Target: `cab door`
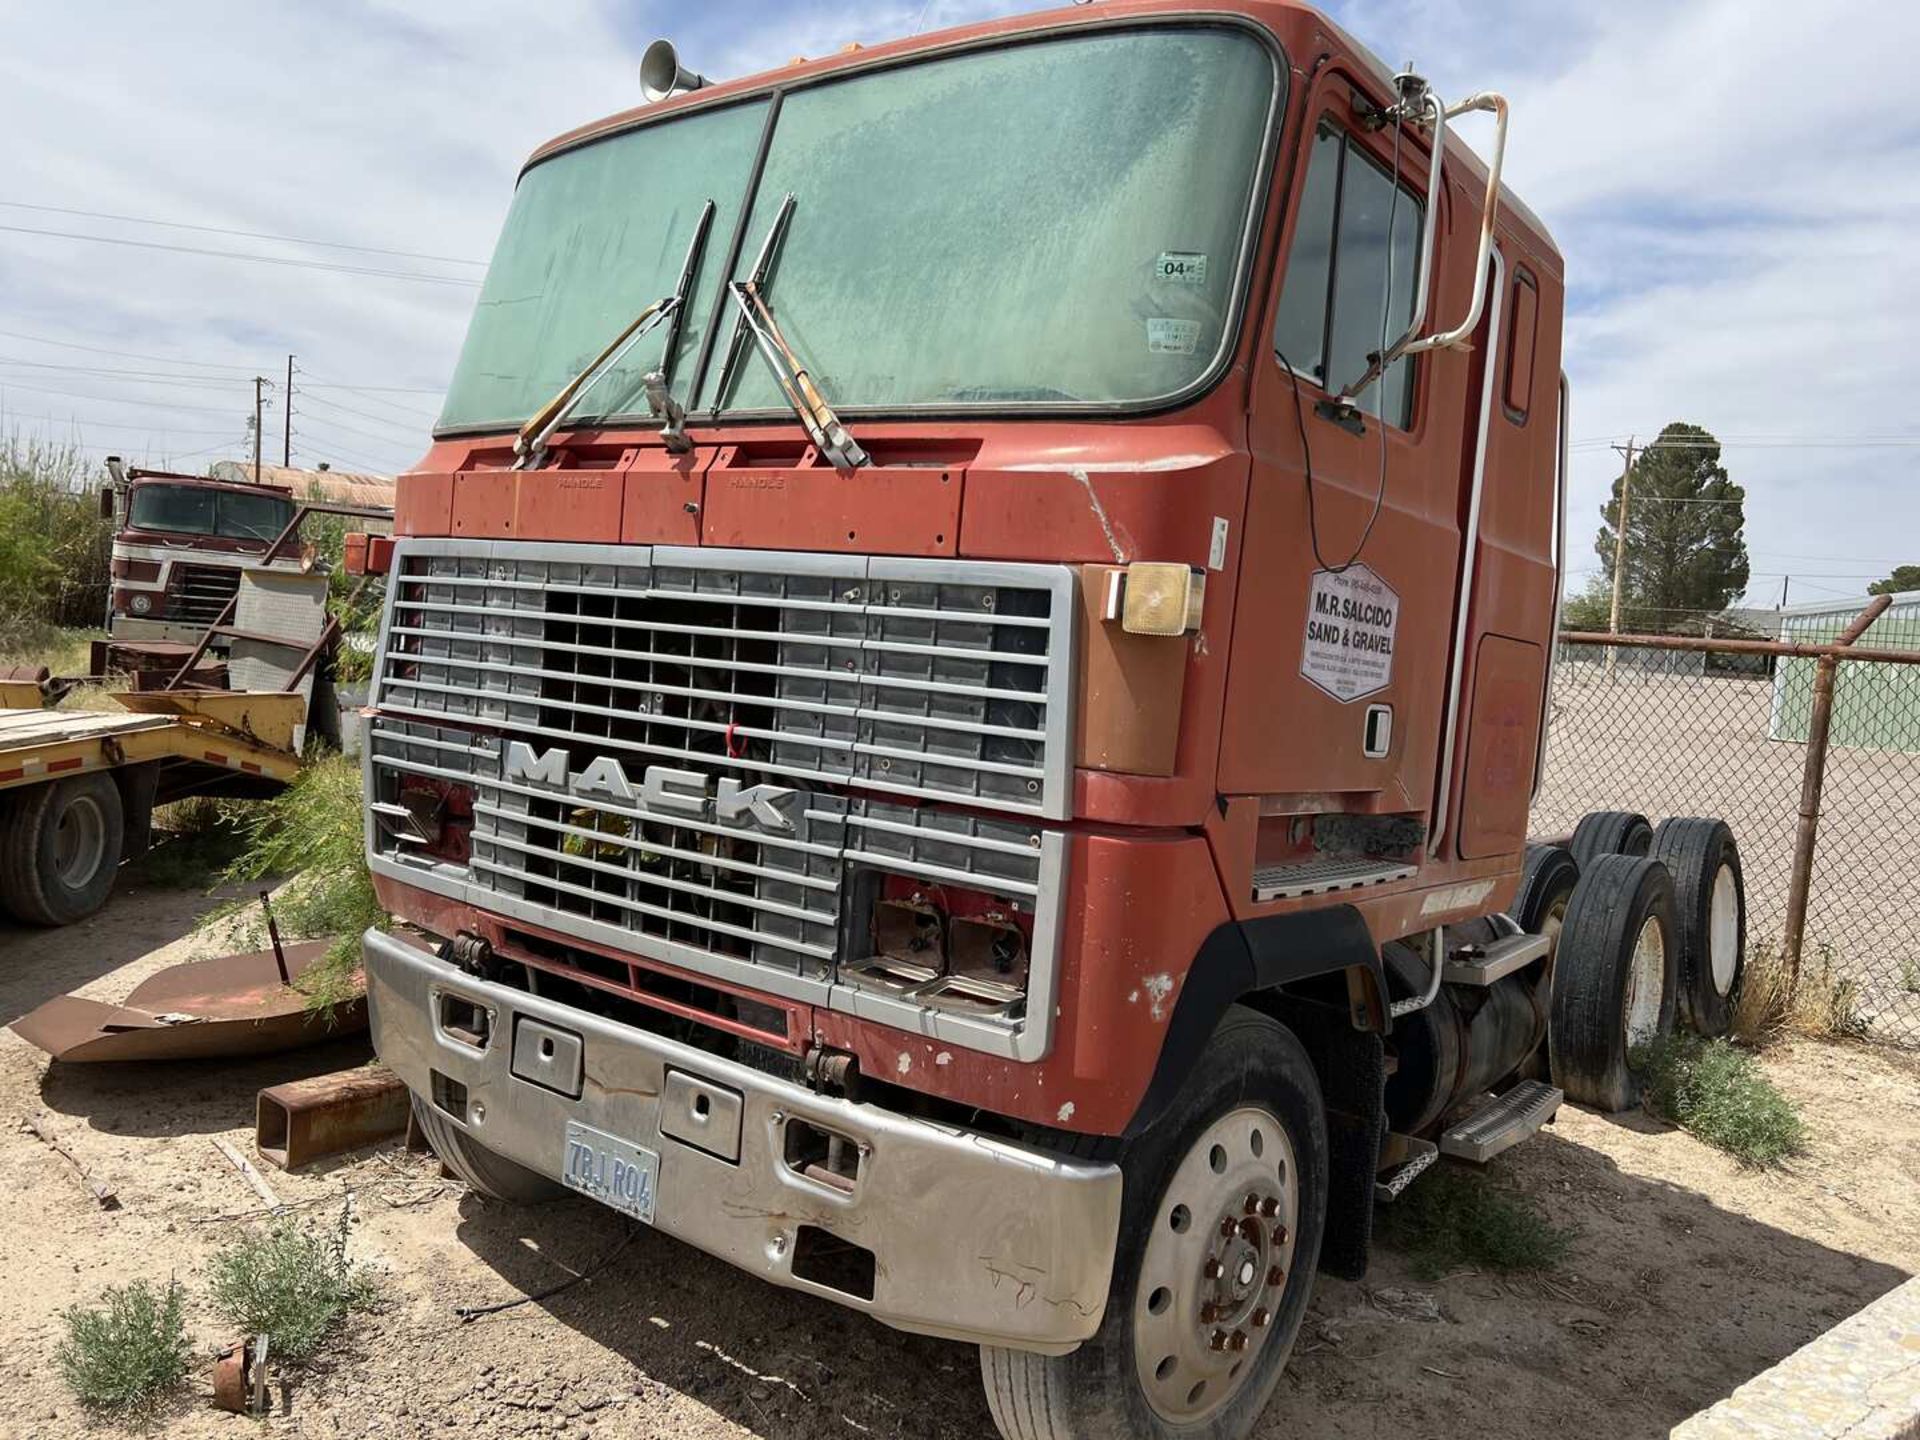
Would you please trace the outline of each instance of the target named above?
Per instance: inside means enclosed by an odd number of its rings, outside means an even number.
[[[1444,352],[1400,361],[1354,399],[1360,415],[1342,417],[1329,403],[1407,323],[1416,283],[1430,155],[1424,131],[1371,127],[1367,117],[1389,100],[1351,73],[1330,66],[1311,90],[1295,153],[1281,161],[1274,190],[1294,195],[1261,319],[1264,339],[1251,382],[1251,479],[1220,767],[1220,793],[1313,797],[1295,808],[1426,815],[1433,800],[1459,566],[1468,388],[1467,362]],[[1429,316],[1455,309],[1464,290],[1451,245],[1451,185],[1442,190]]]

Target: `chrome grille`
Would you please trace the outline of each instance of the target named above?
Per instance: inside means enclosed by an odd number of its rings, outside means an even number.
[[[591,745],[643,764],[654,760],[929,798],[960,799],[981,807],[1062,818],[1069,812],[1068,702],[1071,675],[1071,576],[1064,568],[659,549],[432,542],[398,554],[377,701],[388,712],[498,725],[530,739]]]
[[[181,564],[176,567],[173,593],[169,606],[172,617],[198,624],[210,625],[219,621],[225,608],[238,591],[240,572],[236,566]]]
[[[1031,813],[1065,805],[1071,581],[1055,567],[978,567],[874,560],[433,541],[397,554],[369,736],[370,846],[375,867],[490,909],[687,968],[1026,1058],[1047,1041],[1065,837],[1034,825]],[[1000,894],[1034,917],[1034,968],[1028,1003],[995,1015],[929,1014],[951,1001],[898,989],[876,994],[842,950],[854,876],[884,872]],[[635,788],[660,769],[711,795],[715,777],[778,787],[789,831],[718,813],[669,813],[653,800],[583,786],[583,771],[610,763]],[[400,784],[407,775],[473,787],[470,852],[463,861],[435,860],[409,832]],[[865,793],[962,799],[965,811]],[[557,752],[552,773],[533,774],[524,755]]]

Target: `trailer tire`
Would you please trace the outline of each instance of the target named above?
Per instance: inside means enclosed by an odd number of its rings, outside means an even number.
[[[1099,1332],[1068,1355],[1052,1356],[982,1345],[981,1373],[990,1413],[1004,1440],[1103,1440],[1116,1436],[1224,1440],[1248,1434],[1277,1384],[1308,1304],[1326,1218],[1328,1146],[1323,1100],[1312,1062],[1296,1037],[1279,1022],[1234,1005],[1213,1034],[1201,1064],[1155,1124],[1128,1143],[1121,1159],[1124,1189],[1112,1285]],[[1207,1323],[1233,1327],[1247,1342],[1243,1350],[1213,1350],[1199,1342],[1198,1305],[1234,1295],[1232,1314]],[[1242,1199],[1261,1185],[1273,1185],[1278,1214],[1246,1216]],[[1228,1250],[1223,1274],[1208,1280],[1198,1253]],[[1229,1218],[1241,1225],[1232,1238],[1218,1229]]]
[[[1668,867],[1674,882],[1679,968],[1680,1021],[1707,1038],[1728,1034],[1744,972],[1745,904],[1743,874],[1737,845],[1727,824],[1713,817],[1677,817],[1662,821],[1655,833],[1651,853]]]
[[[1605,854],[1644,856],[1650,852],[1653,830],[1646,817],[1635,812],[1602,811],[1588,813],[1576,824],[1568,848],[1580,870],[1584,873],[1593,859]]]
[[[0,813],[0,904],[24,923],[51,927],[71,924],[96,912],[107,900],[115,884],[125,842],[123,805],[113,776],[95,772],[37,785],[15,793]]]
[[[475,1192],[488,1199],[511,1204],[533,1204],[553,1199],[564,1192],[564,1187],[542,1175],[484,1147],[414,1091],[410,1093],[415,1124],[441,1162]]]
[[[1660,861],[1644,857],[1601,855],[1583,872],[1570,898],[1553,974],[1549,1047],[1553,1079],[1573,1101],[1606,1111],[1622,1111],[1639,1102],[1641,1077],[1633,1054],[1639,1046],[1671,1032],[1677,1008],[1678,952],[1672,877]]]

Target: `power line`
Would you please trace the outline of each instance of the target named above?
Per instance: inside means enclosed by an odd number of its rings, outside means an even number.
[[[17,340],[127,359],[134,359],[192,368],[229,370],[250,375],[250,367],[159,356],[95,346],[20,332],[0,330],[0,336]]]
[[[236,407],[197,405],[168,400],[147,399],[69,391],[23,383],[0,377],[0,393],[10,390],[19,390],[68,398],[76,398],[109,405],[130,405],[178,411],[182,410],[203,411],[214,413],[229,413]]]
[[[6,200],[0,200],[0,206],[31,211],[175,229],[323,248],[484,268],[484,261],[269,233],[242,230]]]
[[[177,245],[119,237],[93,235],[0,224],[0,232],[148,249],[293,268],[300,268],[369,277],[399,279],[478,289],[480,281],[459,277],[431,275],[419,272],[388,270],[243,252]]]
[[[435,419],[434,414],[424,408],[379,397],[393,393],[407,393],[426,394],[438,397],[445,395],[444,388],[414,387],[393,387],[354,385],[314,378],[303,389],[343,390],[366,399],[370,402],[413,418]],[[307,375],[311,373],[301,369],[300,374]]]
[[[199,428],[186,428],[164,425],[84,420],[74,416],[61,417],[17,414],[13,418],[24,420],[38,420],[50,424],[68,424],[78,429],[97,428],[138,431],[150,434],[209,435],[231,435],[233,431]],[[4,418],[6,412],[0,412],[0,418]]]
[[[235,376],[186,377],[162,372],[39,362],[14,357],[0,356],[0,366],[69,372],[83,375],[127,380],[135,383],[193,388],[219,388],[231,385],[251,384],[251,377]]]
[[[355,427],[327,416],[316,416],[310,411],[303,411],[303,417],[310,423],[326,426],[397,449],[407,448],[412,442],[389,436],[378,435]]]
[[[306,393],[306,387],[301,387],[303,399],[309,403],[318,403],[328,408],[359,417],[370,422],[390,427],[407,435],[409,439],[418,439],[422,427],[415,421],[398,419],[351,407],[326,397],[317,397]]]

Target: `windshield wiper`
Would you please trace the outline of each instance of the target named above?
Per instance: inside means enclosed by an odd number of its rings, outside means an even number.
[[[786,401],[802,424],[817,451],[837,469],[850,470],[870,464],[870,458],[839,419],[780,330],[765,297],[770,268],[796,203],[793,193],[785,194],[751,273],[743,280],[730,281],[727,290],[740,312],[715,394],[715,410],[724,402],[744,336],[750,337],[756,350],[772,372]]]
[[[692,447],[680,427],[685,415],[668,388],[689,290],[716,210],[711,198],[704,203],[674,293],[648,303],[611,342],[523,425],[516,438],[514,470],[539,466],[550,437],[581,400],[612,370],[637,341],[665,319],[670,321],[661,366],[643,378],[654,414],[665,414],[663,436],[670,451],[679,454]]]

